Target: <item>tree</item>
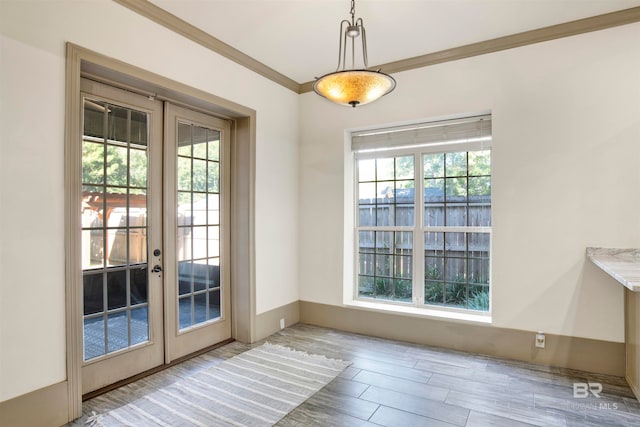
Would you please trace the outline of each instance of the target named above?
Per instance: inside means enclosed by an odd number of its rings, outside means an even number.
[[[84,141],[83,145],[82,178],[83,184],[88,185],[92,184],[125,187],[127,186],[127,174],[129,171],[129,186],[144,189],[147,185],[147,151],[143,150],[131,148],[129,149],[125,146]],[[105,168],[106,170],[106,183],[105,180]],[[117,191],[114,189],[107,191]]]

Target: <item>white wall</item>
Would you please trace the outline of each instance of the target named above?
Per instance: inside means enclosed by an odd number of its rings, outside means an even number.
[[[354,109],[335,106],[311,93],[301,96],[300,300],[342,306],[345,176],[345,130],[490,110],[493,115],[493,249],[492,258],[493,326],[620,342],[624,340],[622,287],[615,285],[585,259],[586,246],[633,247],[640,245],[640,171],[640,23],[396,74],[397,90],[376,103]]]
[[[1,61],[0,161],[0,401],[65,380],[64,207],[64,180],[65,42],[71,42],[257,110],[256,189],[256,274],[257,314],[298,300],[297,270],[298,190],[298,96],[291,92],[165,29],[111,1],[25,1],[1,0],[0,5]]]

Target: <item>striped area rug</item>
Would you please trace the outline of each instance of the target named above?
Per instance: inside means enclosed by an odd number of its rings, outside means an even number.
[[[86,420],[86,425],[94,427],[129,426],[198,426],[202,427],[233,426],[238,427],[271,426],[335,378],[350,362],[326,358],[322,356],[309,354],[278,345],[266,344],[235,356],[194,375],[163,386],[130,402],[123,402],[122,406],[103,413],[93,415]]]

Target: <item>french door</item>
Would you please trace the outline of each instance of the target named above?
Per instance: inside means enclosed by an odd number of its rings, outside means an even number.
[[[226,122],[92,81],[83,79],[81,84],[83,109],[81,214],[82,218],[83,342],[82,393],[87,393],[160,365],[230,337],[229,288],[226,253],[228,249],[227,213],[229,128]],[[172,112],[180,111],[180,119]]]
[[[229,248],[229,196],[230,192],[228,164],[230,155],[229,126],[228,122],[167,103],[165,111],[165,134],[170,143],[165,148],[165,188],[170,189],[165,195],[165,211],[174,213],[165,219],[167,253],[171,253],[172,262],[167,263],[165,275],[166,282],[166,358],[168,362],[231,337],[229,269],[227,252]]]

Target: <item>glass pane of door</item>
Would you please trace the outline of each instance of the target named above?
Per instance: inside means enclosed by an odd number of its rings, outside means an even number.
[[[221,132],[189,123],[177,122],[177,177],[176,181],[177,195],[177,228],[176,247],[178,262],[177,270],[178,276],[178,325],[181,330],[219,319],[221,315],[220,299],[221,295],[220,274],[220,140]]]
[[[149,114],[102,101],[85,98],[82,157],[82,190],[81,194],[82,240],[84,356],[86,361],[149,341],[149,288],[147,266],[147,197]]]

